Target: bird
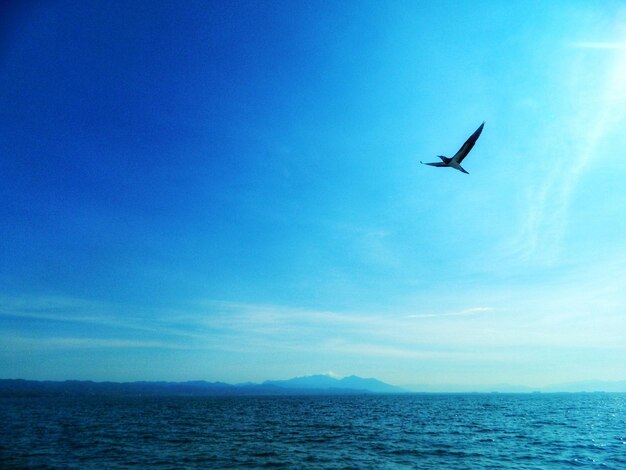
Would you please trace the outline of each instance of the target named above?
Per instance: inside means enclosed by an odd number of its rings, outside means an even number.
[[[437,162],[425,163],[420,161],[421,164],[438,167],[448,167],[453,168],[466,174],[470,174],[461,166],[461,163],[468,154],[471,151],[482,132],[485,123],[484,121],[478,128],[466,141],[452,158],[440,155],[438,156],[443,162]]]

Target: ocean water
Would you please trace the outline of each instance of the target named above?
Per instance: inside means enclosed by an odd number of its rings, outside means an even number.
[[[380,396],[239,397],[233,398],[179,397],[86,397],[0,398],[0,468],[74,468],[79,469],[146,468],[420,468],[526,468],[530,469],[584,467],[626,469],[626,394],[476,394]]]

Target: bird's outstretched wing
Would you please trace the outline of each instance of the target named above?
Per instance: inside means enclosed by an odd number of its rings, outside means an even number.
[[[482,132],[485,122],[483,122],[475,132],[471,135],[454,156],[453,158],[456,162],[461,163],[471,150],[475,144]]]
[[[425,163],[421,161],[419,162],[425,165],[433,166],[438,167],[443,167],[447,166],[445,163],[441,162],[439,162]]]

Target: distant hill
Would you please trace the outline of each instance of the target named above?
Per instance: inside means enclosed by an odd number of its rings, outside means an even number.
[[[598,391],[607,392],[626,392],[626,380],[622,381],[605,381],[592,380],[586,381],[568,383],[558,384],[543,388],[542,390],[548,392],[594,392]]]
[[[219,382],[194,381],[182,382],[115,382],[71,381],[34,381],[18,379],[0,379],[0,396],[74,396],[78,395],[107,396],[251,396],[274,395],[319,395],[389,393],[400,393],[405,391],[374,379],[364,379],[354,376],[338,380],[328,376],[318,375],[316,376],[300,377],[283,381],[267,381],[261,384],[250,383],[235,385]]]
[[[543,387],[531,387],[507,384],[481,385],[465,385],[451,384],[429,385],[425,384],[419,385],[405,385],[404,388],[412,392],[425,393],[489,393],[493,392],[506,393],[530,393],[534,392],[559,393],[596,392],[626,393],[626,381],[584,381],[568,383],[556,384]]]
[[[316,389],[314,390],[327,389],[360,390],[375,393],[406,393],[406,390],[399,387],[393,386],[373,378],[363,378],[353,375],[342,379],[338,379],[325,375],[311,375],[279,381],[267,381],[262,384],[267,385],[273,385],[284,388],[295,389]]]
[[[472,392],[481,393],[498,392],[502,393],[559,392],[619,392],[626,393],[626,381],[590,381],[560,384],[539,388],[534,388],[504,384],[487,386],[455,385],[414,385],[401,388],[387,384],[376,379],[351,376],[339,379],[324,375],[312,375],[283,380],[266,381],[260,384],[248,383],[234,385],[221,382],[193,381],[183,382],[100,382],[71,380],[67,381],[36,381],[17,379],[0,379],[0,397],[39,396],[223,396],[270,396],[374,394],[419,392],[424,393],[465,393]]]
[[[508,384],[482,385],[443,384],[437,385],[422,384],[418,385],[407,385],[403,387],[413,392],[424,393],[490,393],[494,392],[505,393],[530,393],[535,391],[539,391],[542,389]]]

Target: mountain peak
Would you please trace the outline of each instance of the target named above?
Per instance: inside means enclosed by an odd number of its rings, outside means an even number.
[[[393,386],[373,378],[363,378],[353,375],[339,379],[333,377],[328,375],[319,374],[315,375],[303,376],[285,380],[264,381],[263,385],[273,385],[286,388],[299,389],[305,388],[314,390],[319,389],[336,389],[362,391],[377,393],[401,393],[405,391],[398,387]]]
[[[261,384],[247,383],[233,385],[221,382],[209,382],[202,380],[182,382],[149,382],[145,381],[131,382],[100,382],[71,380],[63,381],[35,381],[16,379],[0,379],[0,396],[72,395],[159,396],[242,396],[265,395],[318,395],[381,393],[403,393],[407,391],[372,378],[364,379],[354,375],[340,379],[326,375],[318,374],[293,378],[288,380],[266,381]]]

